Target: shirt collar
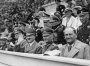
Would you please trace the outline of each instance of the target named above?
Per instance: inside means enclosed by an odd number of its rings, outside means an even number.
[[[35,41],[35,40],[31,43],[29,43],[31,47],[34,43]]]
[[[73,47],[75,45],[76,41],[75,39],[75,41],[72,45],[68,44],[66,45],[68,46],[72,46]]]

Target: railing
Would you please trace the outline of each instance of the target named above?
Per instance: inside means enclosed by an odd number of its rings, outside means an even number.
[[[32,54],[26,53],[22,53],[14,52],[4,51],[0,50],[0,66],[90,66],[90,61],[88,60],[77,59],[69,58],[60,57],[50,56],[45,56]]]

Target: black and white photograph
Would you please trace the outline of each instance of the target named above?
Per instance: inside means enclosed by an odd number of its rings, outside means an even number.
[[[90,66],[90,0],[0,0],[0,66]]]

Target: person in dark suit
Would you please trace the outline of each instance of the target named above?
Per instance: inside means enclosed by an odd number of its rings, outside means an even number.
[[[62,48],[60,56],[64,57],[75,58],[82,59],[86,59],[90,60],[90,50],[89,45],[86,44],[78,40],[77,39],[77,33],[75,29],[71,27],[67,27],[64,31],[65,38],[67,42],[67,44],[62,46]]]
[[[42,46],[41,48],[40,44],[38,44],[35,40],[36,35],[36,31],[34,29],[28,28],[25,30],[26,34],[26,39],[28,43],[25,47],[25,52],[28,53],[38,54],[42,54]]]
[[[53,31],[54,30],[48,27],[45,27],[42,34],[43,36],[43,41],[38,43],[40,43],[40,46],[41,44],[43,48],[43,52],[41,53],[45,53],[47,51],[51,51],[57,49],[58,51],[59,48],[58,47],[54,42],[54,36],[55,36]]]

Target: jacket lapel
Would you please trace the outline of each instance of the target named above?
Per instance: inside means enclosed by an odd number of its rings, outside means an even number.
[[[30,50],[34,49],[36,45],[36,42],[35,42],[30,46]]]
[[[72,58],[73,57],[74,57],[76,53],[78,53],[81,47],[81,43],[80,45],[78,40],[76,40],[75,44],[72,48],[70,52],[68,52],[67,56]]]

